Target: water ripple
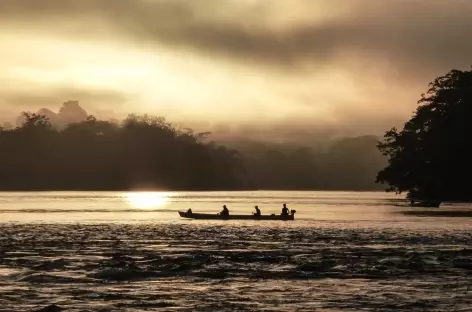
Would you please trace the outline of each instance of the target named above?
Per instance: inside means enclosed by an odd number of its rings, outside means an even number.
[[[214,224],[99,224],[95,225],[37,224],[0,224],[0,311],[29,311],[53,304],[70,311],[140,311],[144,310],[213,311],[311,311],[316,310],[341,311],[361,309],[375,311],[422,311],[467,310],[472,302],[472,233],[466,230],[432,231],[414,231],[402,229],[354,229],[303,227],[242,226]]]

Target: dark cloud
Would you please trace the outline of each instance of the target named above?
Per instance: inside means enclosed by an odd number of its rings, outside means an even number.
[[[315,133],[380,133],[394,125],[401,126],[414,110],[420,94],[426,90],[427,82],[453,68],[466,68],[471,64],[472,43],[468,36],[472,26],[472,0],[391,1],[371,0],[295,0],[285,1],[204,0],[0,0],[0,26],[3,32],[14,34],[17,28],[53,37],[69,42],[100,38],[102,42],[89,41],[104,46],[117,40],[123,42],[122,48],[144,46],[143,50],[153,53],[160,50],[152,47],[168,47],[170,51],[183,50],[204,56],[219,57],[255,66],[249,74],[261,76],[264,83],[258,90],[268,103],[267,114],[260,118],[263,122],[255,128],[246,121],[247,102],[259,102],[259,97],[251,95],[251,83],[238,85],[238,79],[245,79],[242,74],[236,76],[230,67],[222,69],[222,76],[228,75],[235,86],[229,102],[239,101],[239,92],[245,102],[232,106],[231,116],[236,128],[227,132],[245,136],[259,133],[264,137],[282,137],[283,133],[303,136]],[[33,92],[25,88],[24,92],[3,92],[0,96],[0,111],[36,110],[40,107],[48,107],[55,111],[66,100],[79,100],[86,108],[93,107],[92,115],[98,110],[115,112],[126,106],[125,112],[140,111],[139,106],[130,106],[126,95],[113,91],[94,91],[71,89]],[[180,106],[174,110],[166,103],[146,103],[146,110],[156,106],[162,114],[183,122],[207,119],[206,111],[211,105],[201,107],[206,114],[193,116]],[[274,110],[288,111],[287,106],[298,106],[302,108],[278,119],[269,118]],[[319,10],[328,5],[333,14],[319,20]],[[316,113],[317,106],[332,108],[334,112],[327,117],[323,112]],[[227,98],[215,96],[212,105],[219,106],[227,102]],[[145,94],[153,101],[159,98],[159,85],[156,81],[156,94]],[[313,90],[327,88],[326,95],[311,91],[311,85]],[[179,114],[172,115],[167,112],[176,110],[187,117],[179,119]],[[321,68],[319,72],[305,72],[300,69]],[[73,63],[77,54],[73,51],[67,61]],[[189,102],[194,108],[199,102],[189,96]],[[310,85],[308,89],[298,90],[297,84]],[[271,76],[272,72],[265,72],[268,68],[282,70]],[[202,131],[214,129],[225,132],[217,127],[202,127]],[[343,89],[342,82],[353,86]],[[212,111],[212,119],[221,118]],[[136,79],[153,79],[151,75]],[[324,77],[329,83],[320,85]],[[211,66],[218,67],[220,63],[215,61]],[[273,16],[284,17],[279,20]]]
[[[468,64],[472,49],[472,42],[469,38],[469,32],[472,27],[472,2],[466,0],[438,1],[388,1],[366,0],[359,1],[335,0],[331,7],[349,7],[351,12],[325,22],[305,20],[303,24],[280,27],[272,27],[265,19],[263,13],[270,13],[270,4],[265,3],[242,10],[245,2],[229,1],[214,1],[174,0],[170,1],[132,0],[40,0],[1,0],[0,5],[0,18],[37,24],[61,20],[64,24],[81,21],[77,27],[82,32],[101,32],[94,23],[87,25],[87,19],[99,20],[116,30],[117,34],[140,40],[150,41],[212,54],[252,61],[282,65],[313,63],[335,59],[341,55],[348,57],[354,55],[369,59],[382,58],[385,62],[398,63],[411,66],[429,66],[439,70]],[[307,12],[318,10],[321,1],[291,1],[290,6],[299,6]]]

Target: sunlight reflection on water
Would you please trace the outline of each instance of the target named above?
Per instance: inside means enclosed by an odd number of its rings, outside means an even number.
[[[127,193],[123,195],[126,199],[134,208],[145,209],[153,209],[163,207],[171,201],[171,197],[176,195],[178,193],[168,192],[130,192],[132,193]]]
[[[407,210],[426,211],[422,208],[411,209],[405,206],[407,202],[401,197],[381,192],[311,192],[253,191],[249,192],[55,192],[33,193],[0,193],[0,222],[83,222],[110,222],[129,223],[150,222],[214,224],[216,222],[227,224],[251,224],[259,226],[280,226],[281,222],[221,221],[186,220],[179,217],[178,211],[185,211],[190,207],[194,212],[215,213],[220,211],[223,204],[227,204],[232,214],[251,214],[256,204],[261,208],[262,214],[280,214],[282,203],[287,203],[288,207],[297,211],[294,222],[284,222],[282,226],[295,226],[364,227],[397,227],[445,229],[444,228],[470,227],[470,222],[465,222],[464,218],[431,217],[427,215],[406,214],[401,212]],[[442,209],[449,211],[464,208],[460,204],[446,205]]]

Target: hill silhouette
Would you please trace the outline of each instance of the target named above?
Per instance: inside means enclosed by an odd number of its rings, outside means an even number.
[[[373,190],[382,188],[374,182],[375,173],[385,165],[385,158],[376,150],[377,136],[366,136],[340,139],[322,144],[281,144],[249,141],[211,141],[209,133],[196,133],[190,129],[179,129],[161,117],[131,115],[121,122],[101,121],[87,114],[77,101],[67,101],[57,113],[43,108],[36,113],[23,113],[18,120],[18,126],[0,129],[0,190],[123,190],[146,189],[185,190],[230,190],[253,189],[296,190]]]
[[[222,142],[232,148],[238,149],[243,157],[248,183],[261,189],[322,190],[381,190],[382,186],[375,184],[375,173],[386,165],[386,159],[376,148],[378,138],[374,136],[359,136],[361,137],[344,138],[311,145],[307,144],[256,142],[252,141]]]

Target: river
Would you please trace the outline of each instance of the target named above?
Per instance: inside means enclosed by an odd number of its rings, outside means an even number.
[[[408,208],[402,197],[380,192],[323,192],[255,191],[251,192],[158,192],[154,193],[86,192],[0,193],[0,311],[32,311],[53,304],[70,311],[363,311],[425,311],[467,311],[472,304],[472,217],[452,214],[438,215],[438,211],[471,211],[467,204],[446,204],[440,208]],[[294,221],[260,221],[186,220],[179,217],[176,211],[191,208],[195,212],[217,213],[225,203],[233,214],[252,213],[254,205],[259,205],[263,214],[280,213],[282,203],[297,211]]]

